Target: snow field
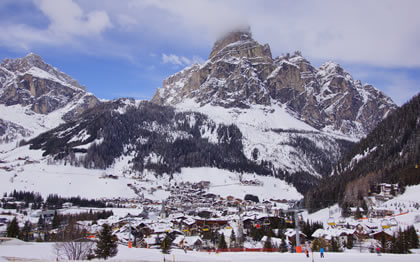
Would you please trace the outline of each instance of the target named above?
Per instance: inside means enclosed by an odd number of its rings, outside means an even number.
[[[183,168],[179,174],[174,174],[174,179],[169,183],[169,176],[155,177],[154,174],[146,171],[140,174],[130,174],[128,161],[134,156],[121,157],[111,168],[106,170],[90,169],[61,164],[47,164],[47,158],[43,157],[41,150],[29,150],[29,146],[23,146],[2,154],[0,158],[8,163],[0,164],[0,167],[12,167],[13,171],[0,170],[0,194],[9,193],[16,190],[40,192],[45,199],[50,194],[57,194],[64,197],[78,196],[91,199],[108,198],[139,198],[128,185],[130,184],[139,189],[145,198],[160,201],[170,197],[169,184],[185,182],[197,183],[201,181],[210,181],[209,193],[213,193],[222,197],[232,196],[243,199],[246,193],[256,195],[261,199],[279,199],[296,200],[302,198],[301,194],[297,192],[295,188],[284,181],[273,177],[267,177],[250,174],[242,174],[243,181],[257,181],[260,185],[240,185],[240,174],[221,169],[204,167],[200,168]],[[18,158],[26,158],[37,162],[28,164]],[[104,175],[117,175],[118,179],[101,178]],[[153,193],[148,190],[153,187],[157,190]]]
[[[146,261],[150,262],[165,261],[174,261],[191,262],[200,261],[204,262],[211,261],[229,262],[260,261],[271,262],[286,261],[297,262],[312,261],[312,257],[308,258],[303,254],[290,253],[248,252],[238,252],[214,253],[190,251],[184,254],[184,251],[173,249],[170,254],[163,255],[160,250],[156,249],[132,248],[130,249],[125,246],[120,245],[118,249],[118,255],[108,260],[111,261]],[[23,260],[28,260],[55,261],[56,257],[54,253],[54,243],[25,243],[13,245],[0,244],[0,261],[7,261],[5,257],[12,258],[19,258]],[[324,258],[320,258],[319,252],[314,252],[314,261],[330,261],[351,262],[358,261],[381,262],[409,262],[420,261],[420,254],[403,255],[391,254],[383,254],[379,256],[369,253],[332,253],[326,252]]]

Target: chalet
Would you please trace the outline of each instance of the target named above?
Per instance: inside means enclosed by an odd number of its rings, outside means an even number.
[[[356,216],[359,211],[359,214],[363,214],[364,213],[364,209],[360,207],[350,207],[350,215],[352,216]]]
[[[333,238],[335,239],[342,245],[345,243],[347,243],[350,237],[353,238],[355,237],[355,229],[337,228],[331,228],[327,229],[318,229],[312,234],[312,238],[323,239],[329,243]]]
[[[185,248],[189,250],[200,250],[203,244],[203,240],[198,236],[177,236],[173,242],[177,247],[181,248]]]
[[[290,242],[288,243],[296,243],[296,230],[294,229],[288,228],[285,232],[286,239]],[[304,233],[300,232],[299,231],[299,235],[300,243],[302,244],[306,242],[307,237]]]
[[[74,204],[70,202],[66,202],[62,204],[62,207],[65,208],[71,208],[73,205]]]
[[[370,215],[377,218],[379,217],[392,216],[394,213],[394,211],[392,210],[380,208],[372,208],[370,211]]]
[[[214,229],[219,229],[227,225],[228,224],[228,220],[220,219],[196,219],[196,223],[198,227],[203,228],[208,226]]]
[[[370,236],[374,239],[375,239],[380,242],[384,239],[387,241],[391,241],[393,237],[392,232],[391,232],[387,230],[382,230],[371,234]]]
[[[380,189],[382,194],[386,197],[392,197],[399,191],[399,187],[398,184],[392,184],[383,183],[379,184]]]

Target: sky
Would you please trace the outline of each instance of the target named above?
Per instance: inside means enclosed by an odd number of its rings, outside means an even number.
[[[282,0],[86,0],[0,0],[0,59],[22,57],[31,52],[38,54],[48,63],[73,77],[99,98],[108,99],[123,97],[133,97],[137,99],[150,99],[165,78],[192,64],[206,61],[214,42],[225,33],[245,25],[250,25],[254,39],[262,44],[269,43],[273,57],[298,50],[316,67],[327,61],[336,61],[356,79],[373,85],[387,94],[400,106],[420,91],[420,0],[312,0]]]

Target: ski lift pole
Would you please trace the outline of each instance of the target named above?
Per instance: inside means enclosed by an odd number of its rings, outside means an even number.
[[[300,237],[299,230],[300,232],[299,223],[298,214],[298,210],[295,210],[294,214],[295,216],[296,232],[296,247],[299,247],[300,245]]]
[[[131,241],[132,233],[131,218],[127,221],[129,221],[129,229],[130,227],[129,235],[128,248],[132,248],[132,243]]]

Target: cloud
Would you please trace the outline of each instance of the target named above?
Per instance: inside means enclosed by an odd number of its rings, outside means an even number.
[[[93,34],[96,35],[101,33],[107,28],[111,27],[110,19],[105,11],[97,11],[97,10],[87,13],[82,10],[79,5],[71,0],[36,0],[35,3],[44,14],[49,18],[50,22],[48,29],[55,34],[62,36],[84,35],[84,36]]]
[[[420,17],[417,13],[420,8],[420,1],[412,0],[395,1],[391,0],[352,0],[287,1],[265,0],[260,1],[248,0],[202,0],[198,1],[186,0],[127,0],[123,1],[105,0],[34,0],[35,4],[49,21],[47,28],[41,29],[23,23],[10,25],[1,24],[2,31],[10,32],[11,36],[9,40],[4,36],[0,38],[2,43],[9,43],[9,46],[29,46],[34,43],[71,44],[80,37],[91,39],[96,36],[104,36],[103,41],[116,48],[120,47],[128,52],[135,53],[142,49],[161,45],[200,49],[209,49],[215,40],[228,31],[246,25],[250,25],[255,39],[262,43],[269,43],[274,55],[300,50],[306,56],[311,59],[334,60],[339,62],[360,63],[385,67],[420,67]],[[83,45],[95,49],[96,42],[90,42]],[[22,33],[14,33],[15,28]],[[111,33],[104,35],[106,31]]]
[[[83,11],[77,3],[71,0],[34,0],[33,3],[42,13],[48,20],[48,24],[42,28],[24,24],[23,20],[21,24],[11,24],[4,22],[0,24],[3,33],[0,35],[1,45],[8,46],[14,48],[30,49],[34,46],[41,45],[79,44],[80,37],[90,38],[98,36],[107,29],[113,27],[108,14],[102,10],[95,10],[88,12]]]
[[[420,1],[412,0],[397,1],[389,0],[362,0],[346,1],[342,0],[298,1],[284,1],[266,0],[262,1],[246,0],[203,0],[199,1],[183,0],[129,0],[123,4],[110,0],[91,0],[90,6],[101,4],[112,16],[119,17],[121,27],[126,28],[129,24],[131,32],[166,40],[168,44],[179,45],[186,42],[191,46],[208,47],[220,36],[229,30],[249,24],[257,41],[270,44],[275,55],[300,49],[303,54],[313,59],[335,60],[389,67],[407,67],[420,66],[420,17],[417,13],[420,8]]]
[[[179,56],[174,54],[170,54],[168,55],[164,53],[162,55],[162,63],[167,64],[172,64],[178,66],[187,66],[196,63],[201,64],[205,61],[203,59],[197,56],[193,56],[192,60],[184,56]]]

